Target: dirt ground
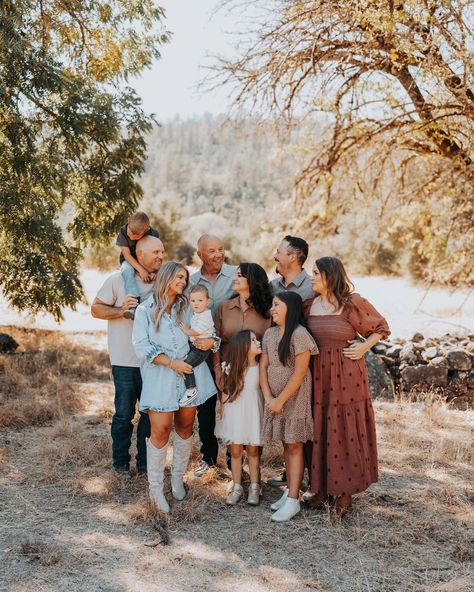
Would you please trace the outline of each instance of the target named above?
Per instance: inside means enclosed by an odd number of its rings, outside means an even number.
[[[103,353],[86,345],[76,346],[45,340],[42,347],[56,348],[56,357],[41,357],[41,364],[54,360],[50,368],[40,366],[29,376],[25,361],[8,359],[0,368],[1,402],[0,463],[0,591],[163,592],[185,591],[236,592],[371,591],[375,592],[474,591],[472,564],[474,553],[472,466],[472,438],[473,412],[452,411],[433,396],[425,403],[376,401],[381,481],[356,499],[353,513],[342,521],[325,512],[306,510],[288,524],[273,524],[269,504],[279,496],[279,490],[266,486],[261,506],[225,506],[227,480],[223,471],[215,471],[198,481],[192,479],[192,469],[198,465],[196,446],[188,475],[189,494],[183,502],[173,502],[170,517],[157,515],[147,500],[146,478],[134,475],[129,481],[118,478],[110,469],[111,448],[109,436],[113,389]],[[41,387],[43,401],[63,410],[35,422],[31,411],[20,414],[26,391],[29,399]],[[263,459],[264,479],[277,471],[280,454],[279,448],[266,448]],[[7,420],[12,409],[17,415],[15,420]],[[47,372],[52,385],[42,375]]]

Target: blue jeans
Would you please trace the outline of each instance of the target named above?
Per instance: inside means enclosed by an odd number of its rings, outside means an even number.
[[[132,421],[135,415],[137,402],[140,398],[142,386],[142,380],[140,372],[140,368],[119,366],[112,365],[112,371],[115,388],[115,413],[112,419],[111,429],[113,462],[114,467],[122,467],[129,464],[131,456],[129,451],[131,444],[133,429]],[[136,458],[137,468],[146,469],[146,438],[150,436],[150,423],[147,413],[140,412],[140,416],[137,428],[137,454]]]
[[[121,265],[121,275],[124,283],[125,295],[132,295],[139,298],[140,292],[137,284],[135,275],[137,271],[125,260]]]

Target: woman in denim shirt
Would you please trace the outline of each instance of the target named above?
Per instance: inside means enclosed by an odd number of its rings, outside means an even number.
[[[151,435],[147,443],[147,461],[150,496],[160,510],[169,513],[169,506],[163,492],[163,482],[168,440],[174,420],[173,447],[173,459],[171,475],[172,494],[175,499],[182,500],[186,494],[183,482],[192,446],[192,431],[197,407],[216,393],[216,388],[207,364],[203,363],[193,369],[199,394],[194,407],[179,407],[179,400],[185,392],[183,375],[192,371],[192,367],[183,361],[189,350],[188,338],[180,328],[178,323],[183,322],[188,301],[183,294],[187,286],[189,277],[187,269],[179,263],[169,262],[161,267],[156,277],[154,294],[137,308],[133,329],[133,345],[140,364],[143,383],[140,402],[140,411],[147,411],[150,419]]]

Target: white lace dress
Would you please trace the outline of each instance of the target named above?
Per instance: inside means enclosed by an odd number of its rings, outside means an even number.
[[[262,429],[264,405],[263,404],[263,396],[260,390],[259,383],[259,365],[249,367],[246,372],[243,390],[235,401],[223,404],[223,417],[216,422],[215,435],[226,444],[232,443],[237,444],[262,446]]]

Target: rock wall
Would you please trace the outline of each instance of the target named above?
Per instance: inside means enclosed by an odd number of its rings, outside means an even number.
[[[393,397],[396,392],[410,393],[418,391],[435,390],[445,395],[448,401],[452,401],[457,407],[474,407],[474,335],[458,336],[447,334],[438,338],[426,338],[418,332],[409,340],[397,339],[379,342],[365,355],[369,371],[369,380],[372,396]]]

